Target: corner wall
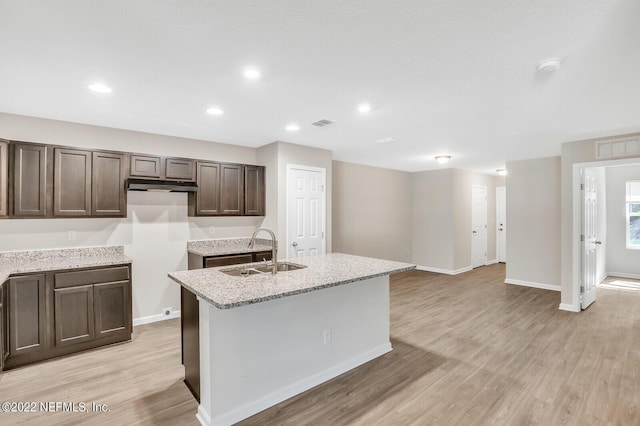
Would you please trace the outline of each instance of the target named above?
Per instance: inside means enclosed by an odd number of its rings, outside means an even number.
[[[338,252],[406,262],[411,262],[412,234],[412,204],[411,173],[338,161],[333,161],[333,177],[336,184],[333,189],[333,250]]]
[[[561,225],[560,176],[561,166],[560,156],[538,159],[507,162],[508,175],[506,188],[507,244],[506,281],[504,282],[554,290],[560,290],[561,278],[560,245]]]

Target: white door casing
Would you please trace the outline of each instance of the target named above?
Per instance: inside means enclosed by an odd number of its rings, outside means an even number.
[[[597,186],[596,175],[592,170],[584,169],[583,174],[583,181],[581,186],[583,197],[582,234],[583,238],[582,261],[581,302],[581,309],[585,309],[596,300],[597,268],[597,247],[600,243],[597,233]]]
[[[486,265],[487,261],[487,186],[472,186],[472,268]]]
[[[325,190],[326,180],[326,169],[320,168],[287,164],[287,213],[286,217],[287,243],[286,255],[291,258],[323,254],[325,253],[325,218],[326,194]]]
[[[496,187],[496,225],[497,223],[496,232],[496,260],[499,262],[506,262],[506,234],[507,230],[506,213],[506,187]]]

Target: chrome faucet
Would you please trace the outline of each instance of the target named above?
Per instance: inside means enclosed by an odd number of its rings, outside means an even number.
[[[248,246],[249,248],[253,248],[255,244],[256,235],[261,231],[265,231],[269,233],[271,237],[272,241],[272,259],[273,265],[272,270],[272,274],[277,274],[277,241],[274,232],[269,229],[265,228],[258,228],[253,234],[250,242]]]

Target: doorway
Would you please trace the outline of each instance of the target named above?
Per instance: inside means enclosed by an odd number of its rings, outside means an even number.
[[[506,263],[506,234],[507,230],[506,211],[506,187],[496,187],[496,260],[501,263]]]
[[[472,268],[486,265],[487,261],[487,186],[472,186]]]
[[[286,225],[287,235],[286,239],[287,245],[287,257],[302,257],[325,254],[325,236],[326,214],[325,210],[326,200],[326,170],[322,168],[287,164],[287,196]]]

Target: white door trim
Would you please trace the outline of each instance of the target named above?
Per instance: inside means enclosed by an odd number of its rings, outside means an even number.
[[[327,213],[326,192],[327,194],[326,185],[326,168],[286,163],[286,172],[285,185],[286,189],[285,212],[285,243],[287,247],[286,252],[286,256],[287,258],[291,256],[290,252],[289,225],[289,203],[291,196],[289,189],[289,179],[291,171],[294,169],[321,173],[321,185],[323,186],[322,197],[324,212],[322,219],[322,225],[321,227],[323,235],[322,241],[321,254],[326,254],[326,221]]]
[[[484,189],[485,197],[484,207],[485,226],[485,247],[484,266],[486,266],[488,258],[487,256],[488,250],[488,187],[485,185],[472,185],[472,198],[471,227],[473,232],[474,219],[473,192],[473,188],[480,188]],[[474,268],[474,238],[472,233],[471,238],[471,267]]]
[[[640,157],[615,160],[608,160],[577,163],[573,163],[572,178],[572,239],[572,251],[570,256],[572,264],[571,303],[561,303],[559,309],[575,312],[581,312],[580,299],[580,287],[582,260],[581,262],[582,251],[580,238],[582,227],[582,197],[580,188],[581,178],[581,172],[584,168],[629,165],[640,164]]]
[[[505,205],[503,206],[505,211],[504,212],[505,219],[504,221],[506,224],[506,186],[500,186],[496,188],[496,250],[495,256],[497,263],[502,261],[500,256],[501,252],[499,249],[501,245],[500,243],[501,239],[500,232],[500,228],[501,226],[499,220],[500,220],[499,216],[500,214],[499,210],[500,192],[504,192]],[[501,249],[505,251],[504,256],[504,261],[506,264],[506,235],[505,237],[505,242],[503,248]],[[502,229],[506,234],[506,228],[503,224]]]

